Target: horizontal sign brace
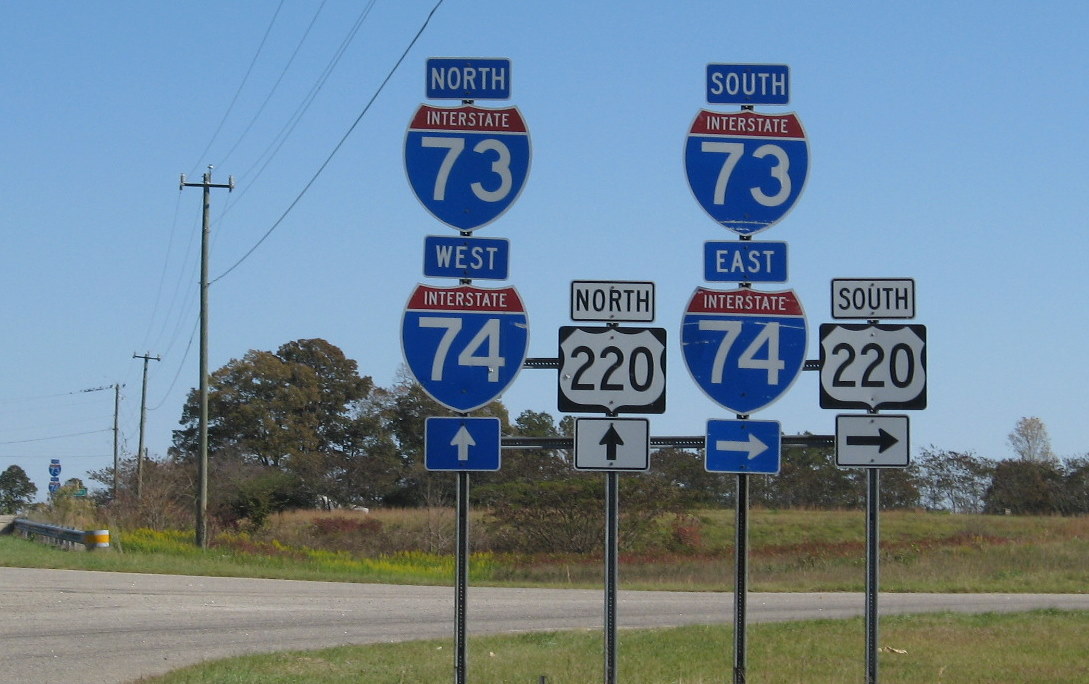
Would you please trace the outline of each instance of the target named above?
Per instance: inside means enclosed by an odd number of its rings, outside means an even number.
[[[573,437],[517,437],[503,436],[501,440],[501,447],[513,449],[574,449]],[[649,437],[650,447],[659,448],[700,449],[705,447],[706,435],[697,436],[675,436]],[[801,447],[818,448],[835,446],[835,435],[794,435],[792,436],[782,436],[782,447]]]
[[[530,369],[558,369],[562,361],[558,358],[536,357],[531,358],[526,358],[522,368]],[[821,370],[821,364],[819,359],[810,359],[805,361],[802,370],[805,371],[817,371]]]

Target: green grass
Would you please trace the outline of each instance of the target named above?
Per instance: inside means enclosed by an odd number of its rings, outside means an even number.
[[[1016,614],[891,616],[883,619],[880,628],[882,651],[878,659],[882,682],[1013,683],[1089,682],[1089,653],[1083,636],[1089,628],[1089,612],[1044,611]],[[183,684],[214,681],[223,684],[308,682],[318,684],[364,681],[373,684],[449,682],[452,678],[453,654],[450,641],[427,641],[248,656],[199,665],[143,681],[156,684]],[[858,682],[864,680],[864,629],[862,619],[850,619],[750,625],[747,629],[747,682]],[[468,680],[491,683],[538,683],[542,674],[550,684],[601,681],[603,668],[601,632],[581,631],[470,638]],[[618,649],[618,680],[630,684],[696,683],[729,681],[732,677],[732,633],[729,627],[687,627],[674,629],[621,631]]]
[[[377,552],[364,546],[373,533],[349,525],[342,531],[317,536],[303,511],[279,518],[260,534],[223,533],[214,536],[213,547],[205,552],[194,547],[192,531],[111,530],[113,549],[93,552],[66,552],[8,537],[0,537],[0,565],[138,572],[339,581],[451,585],[454,572],[452,554],[413,550],[413,529],[418,548],[425,528],[444,538],[443,525],[430,525],[418,511],[384,511],[382,529],[397,541],[395,549]],[[1089,518],[954,515],[892,510],[881,515],[881,588],[891,592],[1026,592],[1077,593],[1089,590]],[[755,511],[750,516],[749,585],[751,591],[859,591],[863,590],[865,537],[863,515],[856,511]],[[666,551],[666,546],[621,552],[620,579],[624,589],[726,591],[733,585],[733,511],[699,511],[699,536],[690,547]],[[602,554],[512,555],[473,550],[469,577],[474,585],[593,588],[601,586]],[[432,515],[445,525],[453,516]],[[361,520],[381,519],[373,514]],[[477,540],[474,549],[487,545]],[[346,521],[342,513],[334,521]]]

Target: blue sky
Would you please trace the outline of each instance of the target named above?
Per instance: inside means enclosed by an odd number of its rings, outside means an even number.
[[[265,242],[211,287],[211,369],[254,349],[273,350],[289,340],[321,336],[340,347],[381,385],[390,385],[402,360],[399,327],[405,303],[422,274],[423,237],[456,234],[423,210],[404,177],[403,148],[407,123],[424,98],[424,61],[431,56],[508,57],[513,63],[513,99],[529,126],[533,157],[526,187],[508,212],[475,234],[511,240],[511,275],[530,316],[529,356],[555,356],[558,326],[569,324],[567,294],[572,279],[655,281],[658,325],[669,330],[668,411],[651,419],[651,434],[702,434],[707,419],[731,417],[701,393],[684,367],[678,344],[682,309],[702,279],[702,243],[736,237],[710,220],[691,195],[682,164],[683,140],[704,99],[704,68],[710,62],[789,64],[792,80],[791,106],[805,126],[812,157],[805,191],[789,215],[758,238],[789,242],[790,281],[809,317],[808,359],[817,357],[817,325],[830,321],[829,281],[849,277],[908,277],[916,279],[918,322],[928,327],[929,408],[911,414],[911,443],[1009,458],[1006,436],[1023,415],[1043,418],[1060,457],[1088,452],[1085,271],[1089,138],[1080,119],[1089,102],[1088,6],[1084,3],[805,2],[513,2],[446,0],[321,175],[314,176],[375,94],[434,6],[434,0],[326,1],[279,3],[5,3],[0,10],[0,57],[4,70],[0,128],[5,348],[0,373],[0,469],[17,462],[45,492],[49,458],[62,459],[62,479],[112,464],[113,391],[93,388],[123,384],[119,427],[126,454],[136,450],[142,362],[131,355],[151,353],[147,447],[156,457],[166,453],[187,392],[198,383],[196,339],[200,190],[178,190],[180,172],[195,180],[212,163],[217,183],[234,174],[238,188],[214,193],[211,273],[216,278],[237,262],[284,216]],[[804,372],[787,395],[753,417],[781,421],[785,432],[833,433],[836,412],[818,408],[818,374]],[[503,398],[513,414],[527,408],[557,414],[555,371],[523,370]]]

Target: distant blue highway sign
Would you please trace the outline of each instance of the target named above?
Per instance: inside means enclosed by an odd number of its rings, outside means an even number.
[[[710,420],[707,424],[707,432],[705,469],[709,472],[775,474],[780,471],[781,445],[781,424],[777,421],[741,420]]]
[[[785,105],[789,103],[789,65],[739,64],[709,64],[706,71],[707,81],[707,102],[713,104],[762,105]]]
[[[425,208],[441,221],[459,230],[471,231],[494,220],[510,207],[521,191],[528,175],[531,152],[527,127],[517,107],[489,109],[472,106],[441,108],[424,104],[419,107],[406,134],[404,155],[406,172],[412,189]]]
[[[451,237],[447,236],[426,236],[425,240],[424,253],[424,275],[428,277],[446,277],[470,279],[487,279],[504,280],[508,278],[509,266],[509,241],[505,239],[483,238],[468,236]]]
[[[787,281],[787,242],[737,240],[735,241],[709,241],[704,243],[704,279],[713,282],[770,282],[781,283]]]
[[[431,471],[496,471],[500,469],[501,438],[500,419],[492,417],[430,417],[425,419],[425,468]]]
[[[509,99],[511,94],[511,61],[505,58],[431,58],[426,61],[426,98],[431,99],[453,99],[464,100],[487,99]]]
[[[61,464],[59,459],[51,459],[50,463],[48,467],[48,471],[51,477],[58,477],[62,470]]]
[[[697,384],[713,401],[735,413],[745,415],[768,406],[783,395],[795,381],[805,362],[807,324],[801,304],[793,291],[761,292],[745,288],[732,291],[717,291],[698,287],[685,311],[682,321],[681,341],[683,356],[690,373]]]
[[[439,403],[454,411],[467,412],[483,406],[498,397],[511,383],[523,364],[528,347],[528,319],[522,301],[514,288],[485,289],[466,285],[451,287],[436,287],[419,284],[411,296],[402,320],[402,346],[407,365],[423,389]]]
[[[805,184],[809,164],[808,145],[801,123],[795,114],[770,115],[747,111],[725,113],[703,110],[696,117],[687,136],[684,158],[688,182],[697,201],[717,223],[741,235],[749,235],[766,229],[781,219],[797,201]]]

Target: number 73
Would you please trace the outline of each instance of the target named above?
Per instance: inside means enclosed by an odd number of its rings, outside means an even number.
[[[780,324],[776,322],[767,322],[739,356],[737,367],[746,369],[763,370],[767,371],[767,385],[779,385],[779,372],[785,369],[785,362],[779,358],[780,344]],[[724,381],[725,365],[731,349],[742,331],[743,321],[737,320],[699,320],[698,329],[702,331],[722,331],[724,334],[715,354],[710,381],[713,384],[720,384]],[[757,354],[764,345],[767,349],[766,358],[757,358]]]

